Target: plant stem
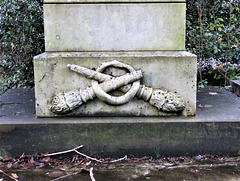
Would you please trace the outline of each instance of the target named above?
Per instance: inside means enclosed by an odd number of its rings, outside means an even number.
[[[225,60],[226,66],[225,77],[224,75],[225,81],[224,86],[227,86],[227,82],[228,84],[227,80],[228,74],[227,76],[228,72],[227,69],[228,71],[228,58],[229,44],[229,39],[230,35],[228,34],[231,32],[226,32],[228,33],[227,38],[227,46]],[[228,26],[230,29],[231,25],[231,13],[232,9],[231,0],[229,3],[230,10],[229,8],[230,12],[229,13],[229,22]]]
[[[201,45],[200,48],[201,49],[200,54],[199,67],[200,73],[199,71],[200,75],[200,79],[201,81],[203,80],[202,75],[202,68],[203,54],[203,37],[202,22],[202,11],[201,13],[202,5],[202,0],[198,1],[200,2],[199,9],[199,14],[200,28]]]

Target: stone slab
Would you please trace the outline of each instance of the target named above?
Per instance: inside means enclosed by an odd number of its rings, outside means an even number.
[[[231,80],[232,91],[235,93],[239,96],[240,96],[240,80]]]
[[[1,156],[7,157],[13,156],[13,157],[22,155],[22,153],[29,154],[39,153],[56,152],[71,149],[83,144],[86,147],[80,151],[95,157],[108,157],[119,158],[125,155],[138,157],[149,156],[156,156],[157,153],[166,156],[183,156],[187,155],[192,156],[208,154],[237,155],[240,147],[240,123],[156,123],[116,124],[112,123],[104,124],[99,124],[59,124],[11,125],[1,125],[0,130],[0,139],[1,143],[0,152]]]
[[[240,110],[240,98],[234,94],[221,88],[217,87],[208,87],[204,88],[199,88],[197,94],[197,112],[196,116],[184,117],[185,116],[173,117],[80,117],[50,118],[35,118],[35,100],[34,89],[14,89],[10,90],[6,93],[0,96],[0,124],[15,124],[32,124],[30,125],[39,124],[76,124],[111,123],[157,123],[168,122],[172,123],[179,122],[205,122],[209,123],[214,122],[216,123],[221,122],[240,122],[239,112]]]
[[[104,157],[113,157],[118,158],[127,155],[133,155],[137,157],[150,156],[156,156],[156,154],[176,156],[208,154],[237,155],[239,151],[240,127],[240,119],[239,115],[240,107],[240,98],[235,94],[218,87],[207,87],[198,89],[197,100],[197,115],[193,117],[96,117],[88,118],[84,117],[72,118],[35,118],[34,89],[13,89],[0,96],[0,155],[5,158],[19,156],[23,153],[27,154],[52,152],[56,152],[70,149],[82,144],[86,145],[81,151],[89,155]]]
[[[135,50],[185,50],[185,7],[186,7],[185,3],[121,3],[119,4],[115,3],[111,4],[44,4],[45,45],[46,51],[114,51],[122,50],[126,51]]]
[[[35,57],[34,60],[35,85],[36,99],[36,116],[41,117],[58,117],[61,116],[53,113],[49,110],[49,105],[54,95],[61,92],[65,92],[79,88],[83,89],[91,85],[91,80],[84,77],[68,69],[66,64],[75,64],[92,69],[96,69],[102,62],[116,60],[131,65],[136,70],[143,70],[143,77],[141,81],[145,86],[156,88],[163,88],[173,92],[176,92],[186,100],[186,108],[183,113],[186,115],[195,115],[196,111],[196,56],[184,51],[168,51],[166,52],[78,52],[44,53]],[[165,113],[158,110],[147,102],[136,98],[134,98],[129,102],[119,106],[113,106],[97,99],[88,102],[72,112],[65,116],[163,116],[176,115],[171,113]]]

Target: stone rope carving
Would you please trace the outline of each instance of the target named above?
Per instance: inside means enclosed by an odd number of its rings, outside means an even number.
[[[135,96],[149,102],[153,106],[157,108],[158,110],[168,112],[180,112],[184,110],[185,106],[185,102],[181,96],[175,93],[165,90],[159,89],[155,89],[148,87],[144,85],[140,85],[140,79],[143,75],[141,70],[135,71],[130,65],[124,64],[116,60],[112,60],[114,61],[105,62],[98,67],[96,71],[83,67],[69,64],[68,67],[69,69],[78,73],[92,80],[92,86],[85,89],[79,89],[73,90],[68,92],[60,93],[54,96],[50,106],[51,111],[57,114],[65,114],[77,108],[84,103],[97,97],[101,100],[113,105],[120,105],[130,101]],[[111,66],[114,67],[127,69],[130,73],[117,77],[113,77],[113,76],[102,73],[106,68]],[[118,97],[112,96],[106,93],[113,91],[114,90],[119,90],[126,94]]]

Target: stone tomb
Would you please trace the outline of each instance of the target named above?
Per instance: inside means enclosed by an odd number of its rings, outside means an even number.
[[[185,2],[177,0],[173,1],[169,0],[135,0],[131,1],[127,0],[44,0],[44,7],[45,44],[46,52],[35,57],[34,62],[36,109],[36,117],[86,116],[149,116],[196,115],[196,56],[185,51]]]

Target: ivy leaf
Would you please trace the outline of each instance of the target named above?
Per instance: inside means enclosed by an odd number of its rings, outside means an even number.
[[[235,36],[235,40],[239,45],[239,42],[237,38]]]
[[[218,18],[218,20],[223,22],[223,18]]]
[[[214,50],[214,54],[218,53],[218,49],[215,45]]]
[[[216,79],[217,80],[219,80],[221,77],[221,75],[218,75]]]

